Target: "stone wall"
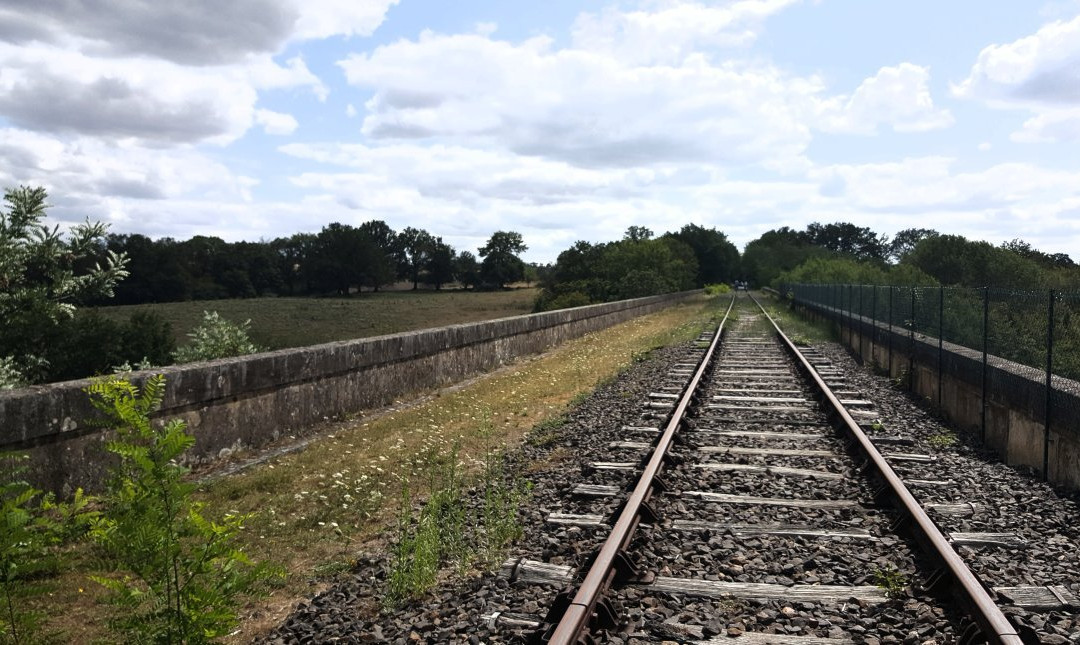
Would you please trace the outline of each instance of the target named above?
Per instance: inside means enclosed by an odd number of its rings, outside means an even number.
[[[167,391],[159,417],[184,418],[197,441],[191,453],[193,461],[206,461],[239,447],[258,447],[327,419],[386,405],[398,398],[451,384],[500,366],[524,355],[539,353],[562,342],[681,302],[702,300],[700,290],[492,320],[176,366],[132,374],[136,383],[156,372],[166,375]],[[84,389],[90,381],[78,380],[0,392],[0,450],[24,450],[31,454],[31,480],[38,486],[64,494],[79,486],[95,488],[108,468],[108,455],[102,448],[108,434],[90,421],[100,416],[91,407]]]
[[[1046,424],[1047,400],[1045,378],[1039,371],[999,357],[989,356],[985,368],[985,398],[983,358],[980,351],[946,342],[940,343],[937,338],[919,334],[912,335],[908,330],[855,315],[851,316],[826,306],[797,300],[793,305],[804,315],[838,325],[842,342],[864,361],[908,384],[911,391],[932,405],[952,424],[973,431],[1009,465],[1027,467],[1042,475],[1046,461],[1046,478],[1051,482],[1080,491],[1080,383],[1059,377],[1053,379],[1050,424]]]

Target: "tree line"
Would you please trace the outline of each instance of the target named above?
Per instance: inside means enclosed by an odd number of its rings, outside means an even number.
[[[610,242],[577,241],[550,265],[526,265],[519,256],[528,248],[519,232],[497,230],[476,253],[459,252],[438,236],[411,226],[397,232],[380,219],[355,226],[332,222],[316,233],[302,233],[269,241],[229,243],[215,237],[197,236],[185,241],[134,234],[109,236],[104,225],[87,222],[63,233],[44,224],[47,195],[43,188],[22,187],[6,191],[0,216],[0,385],[77,378],[102,372],[120,364],[168,364],[177,350],[168,324],[152,312],[138,313],[122,324],[79,306],[279,295],[308,296],[347,296],[380,289],[401,279],[438,290],[453,282],[468,288],[500,288],[526,278],[539,280],[538,311],[644,296],[742,280],[758,287],[783,283],[846,283],[975,287],[992,286],[1007,289],[1073,289],[1080,277],[1080,269],[1067,254],[1047,254],[1018,239],[999,246],[920,228],[907,229],[889,237],[850,223],[810,224],[803,231],[785,227],[768,231],[746,245],[742,255],[722,231],[693,224],[658,236],[644,226],[630,226],[621,239]]]
[[[746,245],[742,257],[742,274],[755,285],[776,286],[782,283],[833,283],[924,286],[991,287],[1014,289],[1077,288],[1080,268],[1067,254],[1041,252],[1019,238],[996,246],[987,242],[922,228],[905,229],[890,237],[853,224],[840,222],[828,224],[812,223],[802,231],[787,227],[771,230]]]
[[[325,226],[317,233],[300,233],[267,241],[230,243],[216,237],[198,235],[182,242],[169,237],[153,240],[141,234],[113,234],[105,237],[98,253],[103,258],[108,252],[127,258],[128,276],[116,286],[114,297],[94,304],[132,304],[272,296],[348,295],[361,293],[365,289],[375,292],[402,279],[412,283],[414,290],[424,285],[437,290],[455,281],[467,288],[499,288],[527,277],[527,266],[518,256],[527,249],[519,232],[496,231],[477,253],[457,250],[427,230],[409,227],[397,232],[381,220],[372,220],[357,226],[335,222]]]
[[[560,253],[555,263],[541,271],[541,292],[537,299],[536,310],[541,311],[692,289],[714,283],[731,282],[739,276],[739,252],[723,232],[691,224],[675,232],[656,237],[647,227],[630,226],[621,240],[605,243],[576,242],[572,247]]]

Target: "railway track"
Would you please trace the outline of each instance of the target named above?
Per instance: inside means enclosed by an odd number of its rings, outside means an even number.
[[[298,608],[265,642],[505,643],[510,642],[901,644],[935,645],[968,642],[1080,644],[1080,501],[999,463],[939,423],[884,380],[856,367],[845,351],[830,342],[793,352],[761,309],[743,297],[718,336],[706,332],[694,343],[660,350],[578,405],[558,432],[521,446],[513,459],[535,484],[530,502],[520,509],[526,533],[497,574],[472,575],[389,613],[362,610],[378,602],[386,570],[379,555],[371,555],[350,576]],[[907,494],[890,489],[887,479],[904,480]],[[646,469],[658,475],[651,484],[640,482]]]
[[[889,435],[876,420],[881,414],[821,353],[798,350],[762,311],[742,302],[739,318],[702,337],[642,401],[640,422],[622,427],[622,438],[607,443],[605,455],[589,457],[562,508],[549,512],[545,522],[564,539],[574,537],[568,553],[553,549],[546,561],[512,557],[503,567],[504,577],[519,585],[564,589],[551,600],[546,615],[502,611],[488,615],[489,624],[526,640],[539,643],[630,642],[856,643],[1040,642],[1037,632],[1010,623],[996,603],[1006,593],[1013,604],[1059,603],[1059,609],[1074,601],[1066,587],[1012,586],[988,591],[956,552],[955,546],[991,544],[1007,538],[991,531],[942,533],[933,519],[965,515],[970,510],[945,498],[950,479],[920,475],[920,467],[934,463],[934,456],[911,448],[905,437]],[[936,500],[923,507],[915,497]]]

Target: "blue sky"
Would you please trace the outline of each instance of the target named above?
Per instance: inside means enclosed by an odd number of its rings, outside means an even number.
[[[999,243],[1019,237],[1048,252],[1065,252],[1080,260],[1080,0],[1033,2],[806,0],[512,2],[423,0],[129,0],[104,4],[62,0],[13,0],[0,7],[0,185],[43,184],[49,188],[56,222],[104,219],[115,231],[184,238],[197,234],[254,240],[316,230],[333,220],[357,225],[371,219],[427,229],[462,250],[475,250],[496,229],[518,230],[530,247],[526,259],[549,262],[576,240],[616,240],[630,224],[665,232],[692,223],[721,229],[740,247],[770,228],[846,220],[888,235],[908,227],[926,227]]]

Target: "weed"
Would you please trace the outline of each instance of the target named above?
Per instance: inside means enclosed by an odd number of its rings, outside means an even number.
[[[885,568],[876,568],[873,573],[875,585],[885,590],[887,597],[895,599],[903,597],[905,591],[908,585],[907,577],[901,572],[891,565]]]
[[[591,396],[592,392],[587,390],[576,393],[568,402],[568,407],[576,407],[581,404],[585,401]]]
[[[484,500],[482,524],[483,528],[482,557],[489,567],[500,563],[508,545],[521,537],[523,532],[519,517],[519,511],[521,503],[531,490],[531,484],[507,473],[505,462],[499,452],[494,451],[489,454],[483,478]]]
[[[536,425],[527,437],[527,442],[532,446],[541,448],[550,446],[559,441],[562,437],[561,429],[565,424],[567,420],[565,414],[547,419]]]
[[[393,606],[408,598],[418,597],[435,584],[443,561],[456,563],[461,570],[467,567],[471,556],[466,540],[466,511],[463,499],[458,462],[458,453],[456,445],[446,459],[433,452],[428,455],[429,497],[414,521],[412,511],[412,497],[408,479],[402,479],[402,493],[396,544],[393,549],[389,576],[388,605]]]
[[[958,437],[953,431],[945,431],[931,435],[927,440],[927,443],[934,448],[940,450],[953,446],[958,442]]]
[[[870,424],[872,429],[876,431],[880,431],[884,429],[884,425],[880,419],[876,419]]]

